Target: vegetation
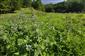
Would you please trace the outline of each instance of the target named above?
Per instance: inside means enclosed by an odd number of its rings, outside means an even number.
[[[32,6],[34,9],[44,11],[44,6],[41,1],[42,0],[36,0],[38,1],[33,1]]]
[[[62,3],[54,4],[49,4],[45,5],[45,11],[48,12],[60,12],[65,13],[72,12],[70,13],[75,12],[84,12],[85,10],[85,5],[83,3],[71,2],[60,2]]]
[[[41,0],[0,0],[0,56],[85,56],[85,13],[84,15],[85,8],[84,3],[74,2],[63,2],[56,4],[49,4],[43,5],[41,2]],[[62,13],[53,13],[55,12],[64,12]],[[76,15],[75,11],[76,12],[78,13]],[[51,13],[46,13],[49,12]],[[79,13],[82,12],[84,13]],[[71,13],[69,13],[70,11]],[[72,13],[73,11],[74,13]]]
[[[13,12],[16,10],[17,10],[23,7],[25,8],[32,7],[35,9],[39,10],[44,11],[44,6],[41,2],[41,0],[32,0],[34,1],[30,0],[0,0],[0,14],[3,14]]]
[[[19,9],[23,7],[25,8],[29,7],[27,8],[32,7],[37,10],[48,12],[61,12],[65,13],[72,12],[80,12],[78,13],[83,12],[85,11],[85,5],[83,0],[80,1],[82,2],[79,2],[80,0],[77,2],[76,0],[72,1],[68,0],[69,1],[62,2],[55,4],[45,4],[47,5],[42,4],[41,0],[32,0],[34,1],[30,0],[0,0],[0,14],[11,13],[9,12],[13,13],[14,11]]]
[[[84,39],[85,35],[85,14],[75,14],[75,13],[73,14],[69,13],[69,14],[53,13],[46,13],[34,10],[34,15],[31,14],[31,9],[22,9],[19,11],[16,12],[18,13],[10,14],[4,14],[0,15],[0,55],[3,56],[85,56],[85,37]]]

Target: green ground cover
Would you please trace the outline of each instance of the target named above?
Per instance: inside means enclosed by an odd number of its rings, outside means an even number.
[[[73,13],[47,13],[39,11],[33,10],[35,9],[24,8],[20,10],[15,11],[17,12],[16,13],[10,14],[11,13],[7,14],[1,14],[0,17],[0,55],[3,56],[7,55],[8,56],[85,56],[85,14],[79,13],[81,14]]]

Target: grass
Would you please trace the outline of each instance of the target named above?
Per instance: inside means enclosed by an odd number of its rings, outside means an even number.
[[[10,14],[11,13],[7,14],[1,14],[0,17],[0,55],[2,56],[6,55],[10,56],[14,55],[12,56],[40,56],[38,55],[43,56],[85,56],[85,43],[84,45],[85,41],[85,14],[81,13],[80,14],[74,13],[47,13],[43,12],[28,8],[22,8],[21,10],[17,10],[16,13]]]

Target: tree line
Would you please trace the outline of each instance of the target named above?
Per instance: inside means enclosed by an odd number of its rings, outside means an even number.
[[[0,13],[13,13],[14,11],[19,9],[23,7],[24,8],[28,7],[32,7],[38,10],[44,10],[44,7],[42,3],[41,4],[41,0],[0,0]]]
[[[45,11],[48,12],[59,12],[64,13],[68,12],[66,13],[73,12],[79,12],[77,13],[84,12],[85,10],[85,5],[83,3],[73,2],[68,2],[70,3],[66,2],[59,2],[61,3],[53,4],[49,4],[45,5]]]
[[[48,12],[61,12],[65,13],[68,12],[66,13],[71,12],[84,12],[85,10],[85,6],[84,2],[79,2],[81,3],[77,2],[62,2],[55,4],[45,4],[47,5],[42,4],[41,0],[0,0],[0,14],[5,13],[13,13],[15,10],[19,10],[20,8],[33,7],[34,9],[43,11]]]

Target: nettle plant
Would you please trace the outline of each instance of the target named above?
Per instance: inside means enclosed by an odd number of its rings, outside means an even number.
[[[19,56],[24,55],[29,56],[27,55],[31,56],[46,55],[47,52],[48,54],[49,46],[50,46],[54,44],[55,44],[54,37],[55,29],[50,24],[38,21],[37,19],[29,17],[23,15],[19,15],[21,16],[11,21],[10,22],[10,23],[4,25],[2,31],[3,32],[1,36],[2,38],[0,40],[4,41],[0,44],[2,44],[4,45],[1,45],[1,55],[9,55],[7,56],[16,55],[14,56],[19,55],[21,55]],[[6,43],[4,44],[2,43]],[[51,41],[53,42],[50,42]]]
[[[74,35],[72,35],[73,30],[71,33],[71,30],[67,32],[68,31],[65,31],[70,29],[66,29],[68,28],[72,26],[73,25],[71,25],[67,22],[65,23],[69,24],[64,27],[68,26],[68,27],[64,29],[60,28],[62,29],[58,28],[58,26],[54,26],[53,24],[50,24],[49,19],[46,21],[45,22],[43,21],[38,20],[37,17],[33,16],[32,17],[28,16],[24,15],[26,14],[22,14],[20,15],[14,19],[14,18],[9,22],[11,23],[5,24],[0,28],[0,55],[3,56],[5,55],[10,56],[80,56],[85,55],[83,54],[85,53],[80,50],[84,48],[83,44],[81,47],[81,42],[78,41],[80,41],[79,39],[81,38],[75,39],[80,36],[77,36],[77,34],[74,38]],[[74,27],[70,28],[71,29]],[[68,33],[70,34],[67,34]]]

